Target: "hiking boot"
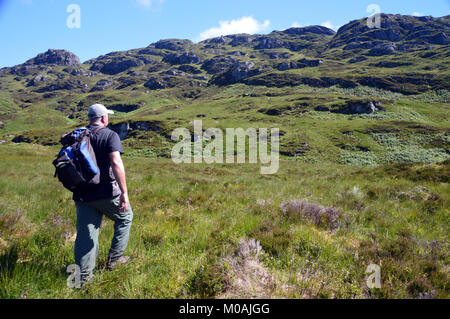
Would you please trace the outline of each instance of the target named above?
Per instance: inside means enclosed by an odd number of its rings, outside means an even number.
[[[122,256],[119,258],[113,261],[111,257],[109,256],[108,255],[107,265],[106,265],[108,270],[114,270],[118,267],[117,266],[126,264],[130,261],[130,257],[128,256]]]
[[[88,274],[90,275],[81,275],[80,278],[80,288],[82,288],[86,286],[88,284],[93,282],[93,274]]]

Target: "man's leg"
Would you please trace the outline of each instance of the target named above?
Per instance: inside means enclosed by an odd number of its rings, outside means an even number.
[[[82,281],[86,281],[92,278],[98,252],[98,239],[99,231],[102,219],[102,214],[89,204],[75,201],[77,213],[77,236],[75,242],[75,262],[80,268]]]
[[[133,218],[133,214],[130,204],[125,212],[120,212],[120,195],[111,199],[101,200],[95,202],[95,207],[109,218],[114,221],[114,236],[112,240],[111,247],[109,252],[109,256],[113,262],[120,258],[123,254],[128,244],[129,238],[129,234]]]

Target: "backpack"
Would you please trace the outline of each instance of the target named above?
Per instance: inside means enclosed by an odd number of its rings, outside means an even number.
[[[73,192],[78,190],[89,184],[100,184],[100,171],[97,165],[96,157],[92,147],[90,137],[104,127],[98,128],[92,131],[85,127],[74,130],[67,134],[63,135],[60,141],[63,146],[53,162],[55,169],[55,175],[65,188]]]

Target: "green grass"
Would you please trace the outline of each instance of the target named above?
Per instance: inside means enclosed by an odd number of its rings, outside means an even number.
[[[106,221],[101,231],[98,264],[94,282],[84,289],[73,290],[66,287],[66,267],[74,262],[73,243],[67,240],[75,233],[75,209],[70,195],[53,177],[52,157],[57,149],[37,145],[13,144],[0,146],[0,209],[1,265],[0,298],[137,298],[169,298],[234,296],[230,286],[232,269],[224,260],[236,249],[240,240],[254,238],[260,241],[264,252],[259,259],[262,266],[275,278],[270,297],[317,298],[414,298],[427,293],[436,298],[448,298],[449,162],[437,165],[409,164],[364,168],[316,163],[312,164],[283,160],[277,175],[265,176],[259,174],[259,165],[176,165],[168,159],[125,158],[131,200],[134,216],[128,252],[134,261],[112,273],[105,270],[105,260],[113,230],[112,221]],[[339,228],[332,230],[318,226],[300,217],[285,215],[278,205],[292,199],[305,199],[310,203],[340,209]],[[370,262],[380,264],[383,285],[382,289],[368,289],[365,285],[365,269]]]

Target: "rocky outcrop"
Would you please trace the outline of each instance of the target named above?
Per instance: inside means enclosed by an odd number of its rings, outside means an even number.
[[[136,76],[140,76],[138,75],[132,75],[134,76],[126,77],[121,77],[116,80],[121,84],[116,88],[116,89],[120,90],[128,87],[134,85],[136,85],[138,82],[136,78]]]
[[[148,48],[152,48],[168,50],[175,51],[182,51],[189,47],[189,46],[193,45],[192,41],[188,40],[171,39],[167,39],[165,40],[161,40],[155,43],[150,45]]]
[[[241,62],[243,61],[237,61],[232,68],[222,73],[215,76],[211,79],[210,84],[221,85],[219,86],[226,85],[236,83],[241,81],[249,77],[255,76],[260,73],[260,70],[255,68],[255,63],[248,61]]]
[[[119,136],[121,140],[125,139],[130,132],[131,131],[135,130],[140,131],[149,131],[160,132],[162,128],[162,124],[160,122],[156,121],[138,121],[134,122],[124,122],[116,124],[110,124],[108,127],[112,130],[116,132]]]
[[[375,101],[346,101],[348,102],[344,105],[335,106],[335,109],[331,110],[331,112],[345,114],[372,114],[376,112],[378,110],[383,110],[381,102]]]
[[[173,65],[184,64],[197,64],[201,62],[201,60],[197,55],[196,53],[192,52],[185,52],[187,53],[180,54],[176,54],[176,53],[167,55],[163,58],[163,62],[168,63]]]
[[[43,83],[48,79],[46,75],[37,75],[28,82],[27,86],[35,86],[39,85]]]
[[[143,85],[146,87],[152,90],[163,89],[167,88],[172,87],[170,84],[170,78],[166,78],[152,77]]]
[[[171,70],[163,71],[160,73],[162,74],[174,76],[186,76],[186,73],[178,69],[169,69]]]
[[[217,74],[229,69],[236,64],[236,59],[232,57],[226,56],[217,56],[213,58],[208,60],[207,60],[202,64],[201,68],[205,70],[210,74]]]
[[[370,50],[372,43],[389,42],[400,43],[408,40],[409,47],[418,47],[430,44],[449,45],[448,39],[449,29],[447,17],[438,18],[428,17],[418,17],[403,15],[381,14],[381,23],[380,28],[369,28],[367,25],[367,19],[361,19],[353,21],[341,27],[329,45],[329,48],[335,48],[341,46],[347,46],[346,48],[351,50],[356,49],[355,45],[348,46],[350,43],[360,44],[359,48],[367,45]]]
[[[234,47],[237,46],[249,46],[251,43],[255,38],[255,36],[253,36],[246,34],[239,34],[235,35],[230,35],[225,37],[232,40],[231,41],[229,44]]]
[[[369,55],[374,56],[390,55],[395,53],[396,51],[396,45],[392,43],[383,43],[376,46],[369,51]]]
[[[98,76],[100,74],[97,72],[89,72],[85,70],[82,68],[65,68],[63,71],[73,76],[90,77]]]
[[[199,74],[203,72],[194,66],[188,65],[180,65],[178,68],[178,70],[188,73],[193,74]]]
[[[91,92],[102,91],[106,90],[107,89],[113,85],[113,83],[111,81],[104,79],[100,80],[99,80],[91,90]]]
[[[285,62],[278,64],[277,69],[280,71],[284,71],[292,69],[297,69],[298,67],[298,65],[294,62]]]
[[[114,111],[123,112],[127,113],[130,112],[134,111],[140,108],[141,106],[138,104],[116,104],[112,105],[108,105],[108,109],[110,109]]]
[[[269,56],[270,59],[276,59],[274,60],[281,59],[289,59],[292,55],[292,54],[285,52],[264,52],[265,54]]]
[[[321,60],[315,60],[301,59],[297,61],[300,68],[305,67],[315,67],[319,66],[323,64],[323,61]]]
[[[255,47],[255,49],[272,49],[281,48],[283,47],[283,43],[280,39],[268,36],[262,36],[257,39],[258,44]]]
[[[206,83],[192,80],[186,77],[170,76],[164,76],[162,77],[158,76],[156,77],[152,77],[143,85],[152,90],[164,89],[169,88],[184,86],[188,85],[192,87],[205,87]]]
[[[39,93],[58,91],[61,90],[77,90],[82,92],[86,92],[88,88],[87,84],[86,84],[79,80],[69,79],[70,80],[62,81],[57,81],[50,84],[35,91]]]
[[[332,36],[336,34],[337,33],[333,30],[326,27],[316,25],[314,26],[302,27],[298,28],[294,27],[283,31],[281,32],[292,35],[304,35],[308,33],[311,33],[321,35],[325,35]]]
[[[36,65],[47,64],[52,64],[64,66],[75,66],[80,64],[79,58],[74,54],[68,51],[64,50],[58,50],[50,49],[44,53],[40,53],[34,58],[29,60],[24,64],[32,64]]]
[[[94,71],[99,71],[105,74],[114,75],[125,71],[131,68],[136,67],[143,65],[143,63],[135,59],[117,58],[107,62],[101,61],[94,63],[90,69]]]

